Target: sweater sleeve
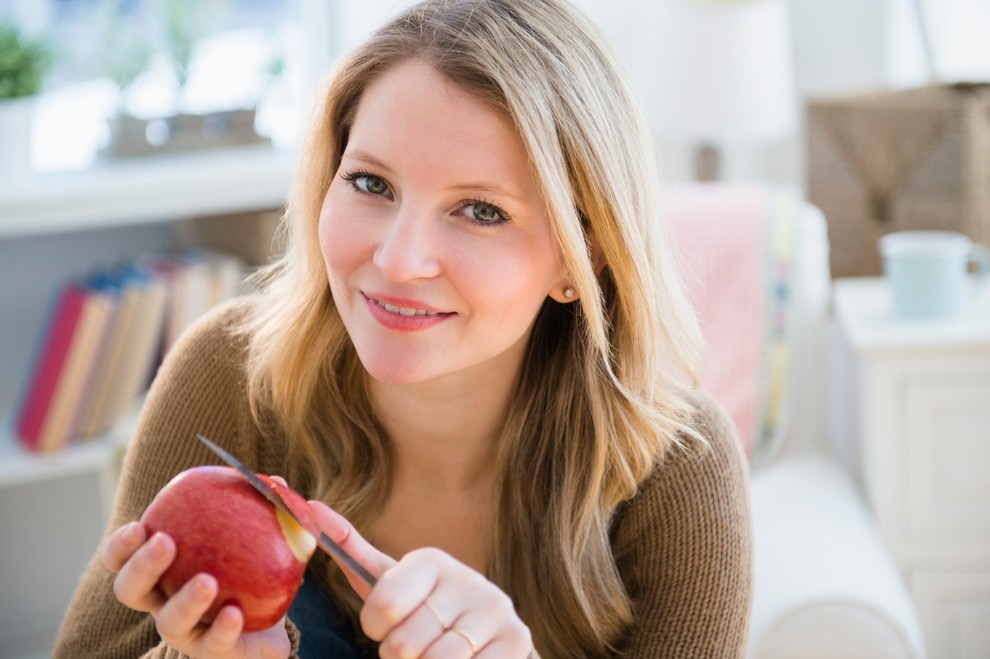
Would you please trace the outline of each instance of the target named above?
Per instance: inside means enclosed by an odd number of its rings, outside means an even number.
[[[745,657],[752,593],[752,552],[747,465],[730,420],[714,403],[701,398],[695,426],[710,444],[704,451],[672,450],[618,520],[613,538],[617,562],[634,604],[635,623],[628,636],[623,657]]]
[[[173,348],[157,374],[144,404],[134,438],[127,450],[113,509],[104,537],[123,524],[138,519],[158,491],[176,474],[195,465],[219,463],[215,457],[196,440],[197,433],[206,435],[235,454],[254,458],[258,447],[252,445],[243,380],[243,345],[228,329],[242,308],[233,303],[215,311],[191,328]],[[63,619],[53,656],[59,659],[133,659],[137,657],[173,659],[182,656],[159,641],[152,616],[126,608],[116,600],[112,588],[114,576],[103,567],[97,551],[85,571]],[[294,627],[288,622],[293,651],[299,645]]]

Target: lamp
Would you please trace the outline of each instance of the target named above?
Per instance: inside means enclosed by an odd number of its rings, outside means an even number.
[[[796,125],[796,99],[794,93],[788,12],[784,0],[662,0],[657,7],[656,64],[653,75],[655,97],[654,126],[660,135],[675,141],[689,141],[696,146],[696,175],[699,180],[713,180],[719,177],[719,147],[727,145],[749,145],[770,142],[787,136]]]

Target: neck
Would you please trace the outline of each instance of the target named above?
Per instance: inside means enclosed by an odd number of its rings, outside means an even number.
[[[376,414],[389,436],[394,458],[396,483],[421,486],[436,492],[463,493],[484,484],[490,485],[496,458],[498,439],[508,411],[514,379],[506,378],[485,378],[485,382],[466,382],[460,377],[457,382],[419,384],[412,386],[373,382],[371,388]]]

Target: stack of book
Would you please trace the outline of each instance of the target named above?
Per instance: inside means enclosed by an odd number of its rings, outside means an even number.
[[[169,256],[146,256],[66,282],[56,290],[42,328],[14,421],[16,434],[23,445],[32,451],[54,452],[74,441],[100,436],[115,424],[126,412],[149,383],[159,363],[182,331],[210,308],[238,293],[245,268],[239,259],[226,253],[196,249]]]

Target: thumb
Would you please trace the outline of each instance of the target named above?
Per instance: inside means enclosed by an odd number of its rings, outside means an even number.
[[[312,500],[307,503],[318,527],[377,579],[396,563],[394,559],[381,552],[359,534],[348,520],[335,511],[319,501]],[[345,565],[334,557],[334,559],[344,572],[351,586],[362,599],[366,599],[372,588]]]

